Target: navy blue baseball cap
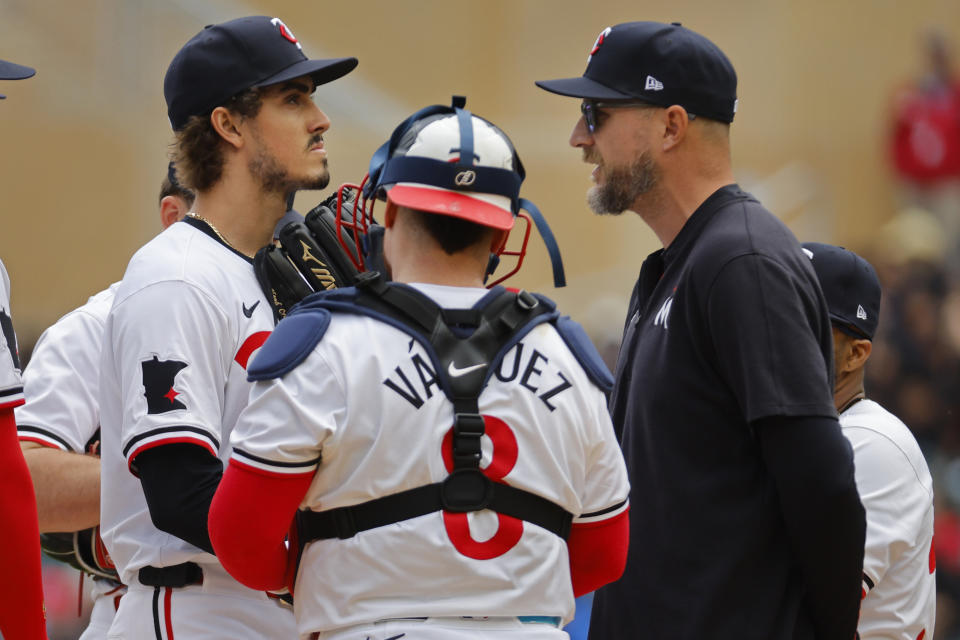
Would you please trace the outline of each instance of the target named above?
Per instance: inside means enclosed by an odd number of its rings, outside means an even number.
[[[587,67],[581,77],[535,82],[538,87],[557,94],[599,101],[641,101],[665,107],[677,104],[693,114],[728,123],[732,122],[737,108],[737,76],[729,59],[713,42],[676,22],[669,24],[654,22],[628,22],[604,29],[597,38],[589,54]]]
[[[801,246],[811,260],[826,299],[830,318],[837,328],[855,338],[873,339],[878,325],[881,299],[881,287],[876,273],[871,264],[857,254],[842,247],[808,241]]]
[[[170,122],[175,131],[182,129],[192,115],[204,115],[244,90],[275,84],[309,74],[317,86],[344,76],[358,65],[356,57],[308,60],[290,29],[278,17],[250,16],[208,26],[185,44],[175,56],[168,68],[164,81],[164,90]]]
[[[12,80],[25,79],[33,76],[37,72],[33,68],[3,60],[0,60],[0,80]],[[0,95],[0,99],[5,99],[6,95]]]

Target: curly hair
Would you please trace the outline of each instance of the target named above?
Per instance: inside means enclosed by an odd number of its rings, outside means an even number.
[[[175,166],[177,177],[184,187],[196,193],[208,190],[220,180],[223,171],[224,159],[221,137],[210,122],[211,111],[205,114],[191,116],[184,128],[177,132],[174,142],[171,147],[171,159]],[[243,118],[251,118],[257,115],[262,105],[262,96],[259,88],[250,88],[230,98],[223,106]]]

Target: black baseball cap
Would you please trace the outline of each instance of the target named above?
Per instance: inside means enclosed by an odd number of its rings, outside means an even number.
[[[33,68],[3,60],[0,60],[0,80],[14,80],[25,79],[33,76],[37,72]],[[0,95],[0,99],[5,99],[6,95]]]
[[[587,68],[581,77],[542,81],[537,81],[536,85],[548,91],[562,95],[600,101],[638,100],[666,107],[676,104],[684,107],[689,113],[728,123],[732,122],[737,106],[737,77],[730,60],[713,42],[677,22],[669,24],[648,21],[623,23],[604,29],[597,38],[589,54]]]
[[[168,68],[164,81],[164,90],[170,122],[175,131],[182,129],[191,116],[206,114],[235,95],[249,88],[271,85],[305,75],[311,76],[317,86],[344,76],[358,65],[356,57],[308,60],[290,29],[278,17],[250,16],[208,26],[185,44],[175,56]]]
[[[856,338],[873,339],[878,325],[881,296],[881,287],[875,271],[871,264],[857,254],[842,247],[808,241],[802,245],[812,263],[827,302],[830,319],[841,331]]]

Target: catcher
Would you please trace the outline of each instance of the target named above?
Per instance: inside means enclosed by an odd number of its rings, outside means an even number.
[[[381,254],[394,282],[371,270],[360,274],[357,286],[308,296],[281,321],[247,371],[255,386],[231,436],[232,456],[209,511],[210,540],[224,568],[253,589],[292,588],[300,638],[348,639],[416,637],[420,639],[511,638],[566,638],[560,626],[572,616],[574,597],[619,577],[626,559],[628,493],[625,466],[607,413],[605,395],[612,378],[580,328],[543,297],[484,285],[495,256],[501,253],[521,208],[532,209],[518,194],[525,173],[510,140],[499,128],[467,111],[461,98],[450,107],[430,106],[407,119],[374,157],[358,205],[339,206],[335,226],[359,272],[376,259],[378,230],[370,224],[373,200],[386,200]],[[295,276],[281,287],[298,288],[307,275]],[[295,517],[289,549],[284,539]]]

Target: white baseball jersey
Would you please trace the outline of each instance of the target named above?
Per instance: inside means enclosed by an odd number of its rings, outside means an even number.
[[[202,565],[205,587],[217,578],[240,594],[266,599],[265,594],[248,589],[229,577],[214,556],[154,527],[140,483],[128,464],[144,449],[171,443],[193,443],[226,461],[230,432],[250,393],[245,369],[250,356],[263,344],[273,327],[272,313],[257,283],[250,260],[221,241],[205,223],[189,218],[174,224],[139,250],[131,260],[106,321],[101,372],[102,478],[101,533],[121,576],[133,592],[139,569],[146,566],[165,567],[190,561]]]
[[[932,637],[935,617],[935,561],[932,547],[934,514],[932,479],[918,444],[906,426],[895,416],[873,401],[861,400],[840,414],[841,431],[853,445],[856,483],[866,514],[867,526],[864,562],[863,598],[858,629],[861,640],[880,639],[914,640]]]
[[[15,409],[19,439],[66,451],[83,453],[100,426],[99,391],[99,373],[104,324],[119,283],[89,298],[87,303],[62,317],[41,335],[33,351],[30,362],[23,375],[26,404]]]
[[[62,317],[41,335],[33,351],[29,365],[23,372],[25,404],[15,409],[19,439],[70,452],[85,453],[100,428],[99,375],[104,325],[119,282],[91,297],[84,305]],[[116,597],[125,593],[125,587],[112,580],[96,578],[91,591],[94,600],[91,622],[83,636],[84,640],[106,639],[106,631],[116,609]]]
[[[233,461],[276,475],[316,471],[302,507],[320,511],[353,504],[443,480],[448,475],[449,435],[454,420],[453,406],[440,389],[431,361],[420,343],[394,327],[365,316],[335,314],[322,340],[301,364],[281,378],[256,383],[232,437]],[[561,538],[532,524],[486,510],[469,514],[434,513],[356,534],[353,538],[314,541],[304,551],[295,589],[295,607],[300,635],[385,619],[415,616],[549,616],[570,620],[574,610],[567,547]],[[605,520],[625,511],[629,488],[620,448],[615,438],[603,393],[593,384],[552,324],[539,324],[508,352],[478,399],[486,423],[481,466],[490,478],[539,494],[574,514],[574,524]],[[414,284],[446,308],[471,307],[487,290]]]
[[[16,407],[24,402],[23,387],[20,370],[16,339],[11,318],[10,303],[10,282],[4,265],[0,260],[0,330],[0,339],[2,343],[0,347],[0,409]]]

